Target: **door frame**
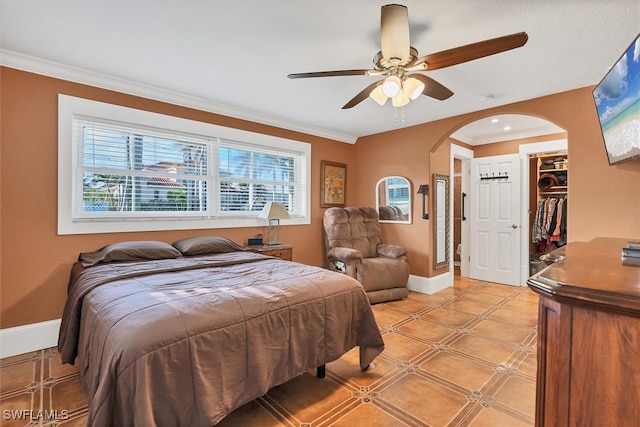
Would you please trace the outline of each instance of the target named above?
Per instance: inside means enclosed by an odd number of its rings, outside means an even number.
[[[565,137],[564,139],[553,140],[537,143],[521,144],[519,147],[519,154],[520,158],[522,179],[521,186],[522,201],[521,202],[521,246],[520,261],[521,267],[520,278],[521,286],[526,286],[526,281],[530,275],[529,248],[530,225],[529,218],[529,195],[530,184],[528,179],[530,172],[529,161],[530,155],[535,154],[548,153],[568,150],[568,141]]]
[[[468,195],[470,186],[469,177],[470,166],[469,165],[471,159],[474,158],[474,151],[455,144],[450,143],[450,182],[454,183],[454,159],[458,159],[462,161],[461,170],[461,191]],[[469,221],[461,221],[461,247],[460,262],[461,276],[465,277],[469,277],[469,241],[470,237],[469,232]],[[454,233],[454,185],[450,185],[450,195],[449,199],[450,203],[449,211],[450,215],[449,222],[450,228],[449,233],[450,239],[453,239]],[[454,268],[453,262],[455,249],[453,243],[448,246],[450,251],[449,258],[452,262],[450,264],[450,272],[453,278]],[[466,212],[469,212],[467,208]]]
[[[519,145],[521,184],[520,230],[521,234],[520,261],[520,286],[526,286],[526,281],[529,276],[529,231],[530,227],[529,218],[529,175],[530,171],[529,164],[529,155],[548,152],[567,151],[569,141],[565,138],[542,142]],[[451,142],[450,147],[450,182],[453,182],[454,168],[454,159],[460,159],[462,163],[462,176],[461,180],[462,192],[469,194],[470,190],[469,175],[469,160],[474,158],[474,152]],[[468,221],[462,221],[461,228],[461,260],[460,265],[462,277],[469,277],[469,253],[468,249],[470,238]],[[454,201],[453,186],[450,186],[450,230],[449,235],[452,240],[454,223],[453,215],[454,209],[453,205]],[[453,260],[454,245],[450,243],[450,260]],[[450,262],[450,272],[453,276],[454,265]]]

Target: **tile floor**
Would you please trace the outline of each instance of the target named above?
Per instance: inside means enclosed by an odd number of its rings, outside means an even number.
[[[512,287],[457,277],[454,286],[432,295],[412,293],[405,300],[375,305],[374,312],[387,347],[372,369],[362,372],[358,368],[358,353],[356,348],[328,366],[326,379],[318,379],[311,371],[271,390],[268,394],[238,409],[223,420],[220,426],[299,427],[342,426],[480,426],[503,427],[530,426],[534,424],[536,361],[537,296],[526,287]],[[86,424],[87,402],[76,367],[60,364],[59,355],[54,348],[0,360],[0,426],[78,426]]]

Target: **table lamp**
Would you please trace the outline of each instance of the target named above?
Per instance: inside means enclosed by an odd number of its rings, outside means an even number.
[[[279,223],[280,219],[289,219],[290,217],[288,211],[282,203],[278,202],[273,202],[269,201],[264,207],[258,216],[258,218],[264,219],[268,219],[269,223],[268,236],[268,245],[279,245]]]

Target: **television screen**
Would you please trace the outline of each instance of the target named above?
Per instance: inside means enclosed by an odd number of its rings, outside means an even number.
[[[610,164],[614,164],[635,158],[640,158],[640,34],[631,44],[596,87],[593,94],[605,144],[606,153]]]

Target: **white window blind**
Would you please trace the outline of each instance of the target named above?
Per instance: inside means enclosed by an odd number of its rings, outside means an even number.
[[[309,223],[309,180],[310,148],[309,144],[87,100],[60,95],[59,112],[59,234],[173,229],[260,226],[264,222],[256,217],[269,200],[283,203],[291,215],[290,224]]]
[[[235,141],[221,140],[217,151],[218,161],[217,185],[219,197],[218,209],[220,214],[244,212],[254,215],[260,211],[268,201],[282,202],[291,214],[300,215],[304,213],[302,209],[306,184],[302,177],[306,176],[304,168],[305,163],[303,153],[287,152],[270,149],[258,149]]]
[[[76,119],[75,124],[77,139],[76,198],[75,211],[78,218],[112,217],[117,218],[152,216],[201,215],[207,211],[207,190],[211,187],[208,172],[209,145],[205,139],[199,140],[177,135],[163,134],[145,129],[113,124],[87,119]]]

